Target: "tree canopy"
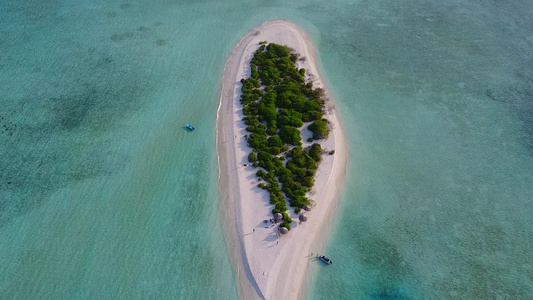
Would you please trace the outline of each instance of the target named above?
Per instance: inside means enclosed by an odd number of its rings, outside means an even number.
[[[306,123],[313,122],[306,127],[312,131],[314,140],[328,137],[328,121],[323,118],[324,114],[325,94],[323,90],[313,88],[313,82],[305,82],[306,70],[297,68],[295,64],[299,55],[291,52],[288,47],[271,43],[261,42],[250,63],[251,77],[242,79],[242,93],[240,101],[243,107],[243,121],[246,125],[248,145],[254,149],[248,156],[248,160],[255,167],[260,167],[256,174],[262,182],[257,185],[270,193],[270,203],[274,206],[272,213],[282,213],[284,223],[289,230],[291,220],[286,211],[287,201],[297,212],[312,201],[305,196],[314,184],[314,176],[321,160],[322,148],[317,142],[307,149],[302,148],[300,129]]]

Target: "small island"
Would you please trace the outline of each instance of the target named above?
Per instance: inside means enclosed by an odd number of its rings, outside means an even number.
[[[278,20],[266,22],[248,32],[233,48],[225,65],[220,92],[220,103],[217,115],[217,153],[219,166],[218,185],[221,224],[241,299],[297,299],[302,297],[301,293],[306,274],[313,274],[322,263],[316,254],[321,253],[328,236],[340,190],[344,187],[348,153],[345,136],[334,106],[318,70],[314,46],[304,30],[291,22]]]
[[[292,219],[286,212],[288,202],[297,214],[303,209],[310,210],[313,201],[305,195],[312,190],[323,150],[319,143],[314,143],[306,148],[302,147],[301,130],[309,130],[313,135],[306,140],[309,142],[329,137],[328,121],[323,117],[326,100],[325,91],[320,88],[313,88],[313,82],[306,82],[304,77],[306,72],[304,68],[298,69],[295,65],[300,55],[291,51],[287,46],[262,41],[250,62],[251,77],[241,79],[242,91],[240,102],[242,105],[247,134],[246,138],[249,146],[253,148],[247,158],[254,167],[262,167],[255,173],[262,182],[257,185],[270,193],[270,203],[275,206],[272,211],[273,217],[282,216],[283,222],[280,226],[290,230]]]

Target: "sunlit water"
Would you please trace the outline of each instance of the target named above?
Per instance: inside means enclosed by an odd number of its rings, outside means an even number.
[[[305,299],[533,299],[533,220],[533,120],[533,84],[531,3],[460,1],[291,1],[239,3],[232,1],[75,2],[6,0],[0,4],[0,293],[2,299],[235,299],[237,294],[218,216],[215,121],[221,75],[228,52],[245,32],[264,21],[277,18],[290,19],[306,29],[316,43],[324,73],[345,124],[351,154],[346,187],[326,250],[335,263],[326,267],[318,265],[306,284]],[[192,122],[198,130],[188,133],[182,126]]]

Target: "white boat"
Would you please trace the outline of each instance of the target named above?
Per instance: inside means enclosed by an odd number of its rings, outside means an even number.
[[[333,264],[332,263],[331,259],[330,259],[327,257],[323,255],[319,255],[321,256],[317,257],[325,263],[329,265]]]

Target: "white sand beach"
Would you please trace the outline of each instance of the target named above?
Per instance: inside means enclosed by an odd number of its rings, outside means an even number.
[[[259,42],[264,41],[285,45],[301,55],[297,67],[306,69],[306,79],[314,82],[314,87],[321,87],[327,89],[322,82],[315,62],[316,52],[311,40],[301,28],[291,22],[275,20],[264,23],[246,34],[233,49],[224,69],[217,123],[217,150],[219,161],[219,190],[221,218],[225,228],[225,239],[237,278],[237,284],[241,299],[297,299],[300,295],[308,264],[318,264],[315,254],[324,249],[317,249],[317,240],[324,240],[327,234],[324,227],[338,201],[338,192],[344,185],[348,153],[347,144],[343,130],[337,116],[330,95],[325,116],[331,123],[332,130],[328,139],[320,142],[324,150],[336,150],[334,155],[324,154],[316,176],[315,185],[309,197],[316,202],[311,212],[306,213],[309,221],[298,224],[298,217],[290,207],[287,212],[293,217],[292,229],[288,234],[278,237],[277,227],[263,221],[272,218],[268,192],[257,187],[258,181],[255,174],[258,169],[250,166],[246,156],[251,150],[244,137],[247,133],[244,124],[241,120],[243,116],[240,102],[241,88],[240,79],[250,76],[249,64],[254,52],[260,47]],[[305,128],[302,132],[302,140],[304,141],[312,134]],[[304,147],[310,143],[304,142]]]

